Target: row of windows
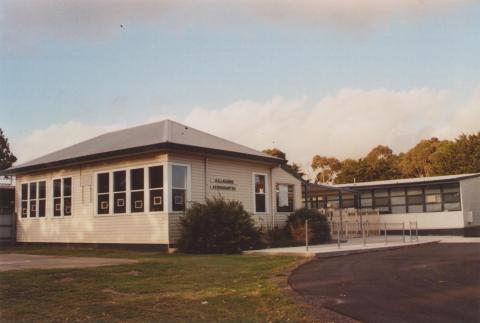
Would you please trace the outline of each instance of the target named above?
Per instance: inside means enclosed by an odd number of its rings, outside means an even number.
[[[24,218],[46,217],[46,181],[38,181],[36,182],[25,183],[21,185],[21,217]],[[65,216],[71,216],[72,194],[72,180],[69,176],[68,178],[58,179],[53,180],[52,185],[53,213],[52,215],[56,217]]]
[[[277,212],[294,212],[294,185],[288,184],[276,184],[276,208]],[[260,174],[254,174],[254,179],[255,187],[254,191],[255,199],[255,213],[265,213],[267,209],[266,205],[267,201],[266,196],[266,175]]]
[[[310,208],[371,208],[378,209],[382,214],[435,212],[446,211],[456,211],[461,210],[460,191],[459,183],[449,184],[425,186],[369,190],[361,190],[359,195],[351,193],[342,193],[334,192],[319,196],[309,198]]]
[[[154,167],[140,168],[101,173],[97,174],[97,214],[110,214],[139,213],[147,211],[152,212],[164,211],[164,166],[152,166]],[[172,211],[184,211],[186,206],[187,174],[187,166],[171,165],[171,171],[172,175],[171,198]]]

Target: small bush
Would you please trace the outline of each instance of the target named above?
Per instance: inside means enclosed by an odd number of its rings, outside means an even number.
[[[203,204],[197,203],[187,210],[186,214],[181,220],[181,236],[178,243],[179,250],[186,253],[239,253],[243,250],[253,249],[260,247],[260,232],[254,227],[254,223],[250,215],[245,211],[241,202],[235,201],[228,201],[222,198],[209,199]]]
[[[308,234],[310,243],[325,243],[331,241],[330,228],[326,216],[322,214],[316,209],[301,208],[297,210],[288,217],[287,224],[287,229],[292,239],[296,241],[305,241],[305,220],[308,220]]]

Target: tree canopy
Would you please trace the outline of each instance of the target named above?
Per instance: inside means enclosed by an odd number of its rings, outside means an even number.
[[[2,129],[0,127],[0,170],[6,169],[12,166],[13,163],[17,161],[17,159],[14,154],[10,151],[9,143],[7,138],[4,134]]]
[[[469,135],[463,134],[453,141],[434,138],[422,140],[405,153],[394,154],[391,148],[380,145],[374,148],[364,157],[357,159],[346,159],[341,161],[334,157],[328,157],[316,155],[312,158],[311,165],[313,169],[318,171],[315,181],[327,183],[346,183],[416,177],[421,177],[480,172],[480,132]]]

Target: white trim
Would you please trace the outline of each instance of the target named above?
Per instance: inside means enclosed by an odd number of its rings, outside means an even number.
[[[253,208],[252,213],[256,215],[262,215],[269,214],[269,203],[270,199],[269,194],[270,196],[269,181],[268,183],[269,177],[267,173],[256,172],[252,172],[252,184],[253,204]],[[265,193],[264,191],[265,199],[265,212],[257,212],[256,209],[256,201],[255,180],[255,176],[258,175],[265,176]]]
[[[39,219],[48,217],[47,212],[47,181],[44,177],[33,181],[21,182],[20,185],[20,202],[18,208],[18,215],[19,213],[18,219],[22,220],[33,219]],[[35,213],[35,217],[30,216],[31,209],[30,200],[31,202],[30,195],[30,184],[35,183],[36,187],[36,196],[34,200],[36,204]],[[39,204],[40,200],[45,200],[45,213],[43,217],[39,217]],[[39,192],[40,182],[45,182],[45,197],[41,199],[39,197]],[[27,209],[26,207],[27,212],[26,217],[22,217],[22,202],[27,202]],[[23,201],[22,187],[25,183],[27,186],[27,198]]]
[[[183,213],[186,211],[172,211],[172,204],[170,198],[174,195],[171,192],[173,188],[172,175],[172,166],[177,166],[186,167],[186,172],[185,195],[185,210],[187,209],[188,205],[191,201],[191,190],[192,186],[191,181],[191,164],[187,164],[175,162],[171,162],[167,162],[168,166],[168,181],[167,186],[168,192],[167,197],[168,195],[167,202],[168,207],[167,209],[169,213]]]
[[[52,200],[51,207],[51,214],[49,217],[53,219],[68,218],[72,217],[74,215],[73,208],[73,199],[74,191],[73,193],[74,181],[73,176],[69,175],[71,176],[53,177],[51,180],[51,202]],[[69,178],[71,179],[70,195],[65,197],[64,192],[64,179]],[[64,198],[69,196],[71,200],[70,205],[70,215],[65,215],[64,213],[65,209],[64,204]],[[54,180],[60,180],[60,197],[54,197]],[[61,208],[59,216],[54,216],[55,208],[55,204],[54,200],[57,198],[60,198],[60,202]]]

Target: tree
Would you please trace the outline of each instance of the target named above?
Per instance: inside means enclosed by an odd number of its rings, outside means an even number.
[[[317,155],[312,158],[311,166],[313,170],[319,170],[319,171],[316,177],[316,182],[328,183],[332,183],[337,175],[341,168],[341,162],[336,158],[332,157],[328,157]]]
[[[289,172],[295,176],[301,178],[306,175],[299,165],[295,163],[289,164],[288,161],[286,165],[285,163],[285,170]],[[270,155],[275,157],[285,159],[286,161],[286,155],[284,152],[277,148],[270,148],[272,149],[267,149],[263,150],[263,152]]]
[[[4,134],[2,129],[0,127],[0,170],[3,170],[8,168],[12,166],[13,163],[17,161],[17,159],[10,150],[9,143],[7,138]]]
[[[402,156],[400,163],[401,170],[404,177],[426,177],[434,175],[433,156],[436,151],[442,146],[448,144],[448,141],[441,141],[437,138],[433,137],[433,138],[426,140],[422,140]]]
[[[270,149],[266,149],[262,151],[267,154],[278,158],[285,159],[286,159],[286,154],[282,151],[277,148],[272,148]]]
[[[475,134],[469,135],[462,134],[454,141],[449,141],[443,142],[431,156],[431,163],[434,175],[460,174],[465,173],[475,173],[480,172],[480,131]]]

